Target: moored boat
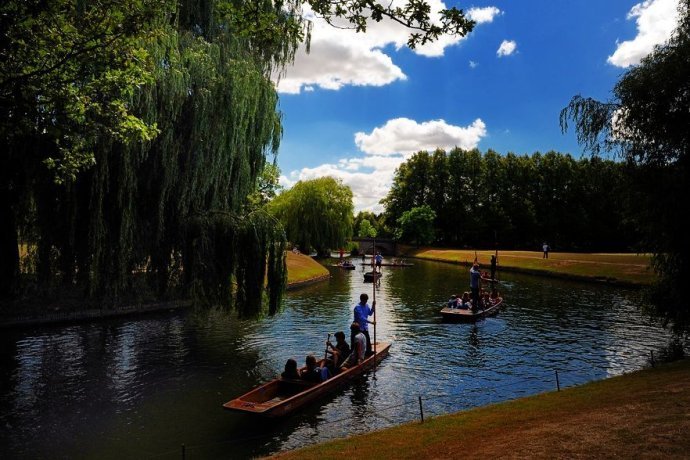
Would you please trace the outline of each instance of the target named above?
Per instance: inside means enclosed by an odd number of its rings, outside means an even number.
[[[287,415],[304,405],[317,399],[348,383],[365,372],[371,369],[388,354],[391,343],[378,342],[374,345],[375,353],[368,357],[359,365],[343,370],[338,374],[320,383],[316,383],[299,380],[278,378],[256,388],[247,393],[224,404],[223,407],[230,410],[267,417],[279,417]],[[323,366],[325,360],[321,360],[318,365]]]
[[[440,312],[444,321],[465,322],[474,322],[480,319],[498,314],[504,299],[501,296],[496,299],[491,301],[491,305],[484,309],[479,309],[474,314],[471,309],[453,308],[445,306]]]

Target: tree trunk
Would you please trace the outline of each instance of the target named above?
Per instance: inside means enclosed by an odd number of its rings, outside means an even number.
[[[0,298],[5,299],[11,298],[15,294],[19,279],[19,260],[18,237],[15,222],[15,218],[10,199],[10,192],[7,187],[7,182],[0,186]]]

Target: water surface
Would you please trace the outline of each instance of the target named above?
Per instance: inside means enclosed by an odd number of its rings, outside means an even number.
[[[248,458],[419,419],[419,397],[426,417],[556,389],[556,370],[562,387],[641,369],[649,364],[649,356],[665,346],[670,335],[638,313],[639,292],[633,290],[500,272],[505,308],[495,317],[473,324],[447,324],[440,321],[439,308],[450,296],[468,289],[467,267],[415,260],[412,268],[383,267],[384,276],[376,290],[378,339],[393,342],[390,353],[374,374],[368,374],[353,385],[336,392],[283,421],[268,422],[222,410],[221,404],[274,377],[291,356],[302,362],[307,353],[322,356],[326,334],[348,329],[353,307],[362,291],[373,297],[373,284],[363,282],[361,266],[354,271],[333,269],[331,280],[287,294],[281,312],[273,318],[240,320],[222,311],[177,312],[142,317],[2,332],[0,355],[0,452],[3,458],[181,458],[182,443],[189,458]]]

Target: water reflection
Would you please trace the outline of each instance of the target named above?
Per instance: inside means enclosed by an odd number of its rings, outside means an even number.
[[[415,260],[414,268],[384,267],[380,284],[365,283],[362,274],[368,267],[352,271],[333,269],[330,281],[287,294],[282,310],[274,318],[240,320],[222,310],[167,314],[136,320],[114,320],[71,326],[9,332],[0,338],[3,373],[0,382],[0,425],[9,428],[0,433],[0,442],[15,457],[81,457],[108,458],[166,456],[179,459],[180,444],[185,443],[190,455],[207,458],[252,457],[413,420],[419,417],[418,399],[422,396],[425,417],[554,389],[557,370],[563,387],[642,368],[651,352],[665,346],[669,334],[649,322],[637,310],[638,296],[635,291],[502,273],[505,307],[498,316],[473,324],[443,324],[438,311],[450,295],[468,290],[467,268]],[[322,355],[327,334],[348,330],[354,306],[364,291],[372,298],[376,288],[378,340],[394,342],[388,358],[372,373],[287,419],[275,422],[256,421],[220,409],[222,403],[275,376],[290,356],[302,362],[307,354]]]

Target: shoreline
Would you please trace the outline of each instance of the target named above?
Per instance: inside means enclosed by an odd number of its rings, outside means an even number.
[[[690,447],[690,437],[685,435],[690,427],[690,358],[579,385],[448,414],[430,417],[362,434],[332,440],[299,449],[280,452],[268,457],[281,459],[370,458],[519,458],[686,458]]]
[[[531,269],[518,267],[499,265],[499,269],[497,272],[503,271],[507,272],[527,274],[535,276],[541,276],[550,278],[554,278],[572,281],[586,282],[590,282],[598,284],[606,284],[611,286],[642,289],[648,284],[617,279],[613,277],[580,275],[574,274],[562,273],[546,270]],[[472,266],[472,262],[456,261],[439,258],[425,257],[419,257],[412,255],[405,255],[405,258],[430,261],[470,267]],[[486,271],[486,266],[483,267]]]

